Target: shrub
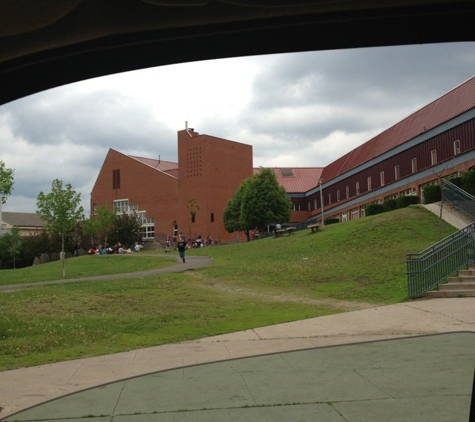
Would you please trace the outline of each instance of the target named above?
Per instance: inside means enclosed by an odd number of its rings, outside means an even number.
[[[386,212],[394,210],[398,208],[398,204],[396,199],[386,199],[383,204],[384,213],[385,212]]]
[[[382,204],[370,204],[365,207],[365,215],[368,216],[379,214],[384,212],[384,208]]]
[[[463,182],[463,181],[462,177],[455,177],[448,179],[448,181],[460,188],[462,188]]]
[[[441,201],[442,197],[441,196],[441,189],[440,185],[429,185],[424,187],[423,191],[423,195],[424,203],[426,204],[430,204],[432,203]]]
[[[326,218],[328,219],[324,219],[324,225],[328,225],[338,223],[341,221],[337,218]]]
[[[461,188],[470,194],[475,196],[475,171],[468,171],[463,174],[462,179],[462,184]]]
[[[399,208],[404,208],[410,205],[418,204],[420,201],[419,196],[413,195],[408,195],[406,196],[402,196],[397,199],[398,207]]]

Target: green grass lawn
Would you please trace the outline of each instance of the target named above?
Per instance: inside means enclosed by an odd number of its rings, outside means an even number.
[[[162,268],[176,263],[175,259],[166,257],[149,256],[147,253],[134,253],[123,255],[86,255],[67,259],[65,262],[66,278],[70,279],[111,274],[133,273],[134,272]],[[62,279],[62,265],[61,260],[49,263],[13,270],[0,270],[0,285],[8,285],[43,281],[58,280]]]
[[[313,234],[306,230],[292,235],[226,246],[211,247],[188,251],[188,255],[203,254],[213,257],[214,266],[182,274],[163,274],[153,276],[33,287],[0,294],[0,370],[104,354],[193,339],[350,310],[348,302],[356,303],[387,304],[407,300],[405,253],[421,250],[438,240],[438,218],[417,206],[380,215],[324,227],[320,232]],[[169,259],[136,254],[129,256],[87,256],[68,259],[66,263],[67,277],[136,271],[169,264]],[[0,284],[6,284],[61,279],[61,265],[57,262],[26,269],[0,271]],[[444,223],[443,237],[456,230]]]

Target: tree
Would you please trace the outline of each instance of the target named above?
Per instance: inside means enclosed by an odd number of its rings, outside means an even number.
[[[81,219],[84,210],[80,203],[80,193],[76,193],[71,184],[66,184],[63,188],[63,182],[57,179],[52,182],[52,188],[51,192],[45,195],[41,190],[37,198],[37,205],[38,209],[37,213],[46,223],[45,228],[54,234],[61,235],[61,254],[63,277],[65,277],[65,237],[71,234],[77,221]]]
[[[187,203],[186,208],[188,208],[190,212],[189,231],[188,237],[189,236],[191,236],[191,223],[194,223],[197,212],[198,210],[199,212],[200,208],[197,202],[196,198],[192,197],[187,199]]]
[[[245,180],[238,189],[228,205],[223,216],[228,231],[242,230],[247,231],[257,227],[261,231],[265,231],[266,226],[272,223],[285,222],[289,221],[291,216],[292,206],[291,200],[287,197],[285,189],[279,185],[274,173],[269,169],[264,169],[262,167],[260,172]],[[239,218],[237,218],[238,212],[240,212]]]
[[[135,211],[133,214],[121,214],[116,216],[109,230],[111,244],[115,244],[119,242],[124,246],[132,248],[136,241],[141,241],[142,237],[142,222]]]
[[[115,220],[117,216],[114,211],[109,211],[109,206],[106,202],[105,204],[97,209],[98,214],[97,221],[98,228],[104,232],[104,246],[108,245],[107,244],[108,231],[112,224]]]
[[[17,263],[17,259],[21,252],[22,246],[22,240],[19,231],[18,227],[13,227],[10,232],[5,234],[4,236],[0,238],[0,259],[2,262],[2,267],[7,268],[11,268],[16,269]]]
[[[255,226],[245,226],[241,218],[241,210],[244,193],[248,186],[251,179],[252,178],[248,178],[243,181],[235,193],[233,197],[228,202],[227,206],[224,210],[223,215],[223,219],[224,227],[227,232],[231,233],[241,231],[245,232],[248,242],[250,239],[250,232]]]
[[[87,248],[95,247],[96,243],[96,237],[98,234],[99,228],[98,221],[95,219],[90,218],[85,220],[84,220],[81,225],[82,231],[83,234],[89,236],[89,241],[87,245]],[[82,247],[86,246],[83,243]]]
[[[13,180],[14,169],[6,168],[4,162],[0,160],[0,189],[1,203],[4,204],[6,203],[7,196],[10,195],[13,189],[14,179]]]

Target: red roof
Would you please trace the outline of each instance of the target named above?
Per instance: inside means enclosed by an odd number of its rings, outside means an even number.
[[[327,182],[336,177],[404,143],[426,131],[434,128],[471,109],[475,107],[475,76],[474,76],[434,101],[414,113],[385,131],[325,167],[323,174],[323,179]]]
[[[269,168],[275,173],[278,183],[285,188],[287,193],[304,193],[312,189],[317,185],[322,174],[323,168],[319,167],[298,168],[286,167],[281,167],[277,168]],[[259,172],[261,168],[253,168],[254,175]]]
[[[138,161],[150,167],[152,167],[158,170],[168,174],[174,178],[178,178],[178,164],[173,162],[166,161],[134,156],[129,156],[129,157]]]

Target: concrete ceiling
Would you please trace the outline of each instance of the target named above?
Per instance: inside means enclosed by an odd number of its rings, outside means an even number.
[[[2,85],[0,92],[0,104],[46,89],[98,76],[168,64],[210,59],[263,54],[346,48],[475,40],[475,0],[455,1],[441,0],[167,0],[1,0],[0,5],[0,74]]]

